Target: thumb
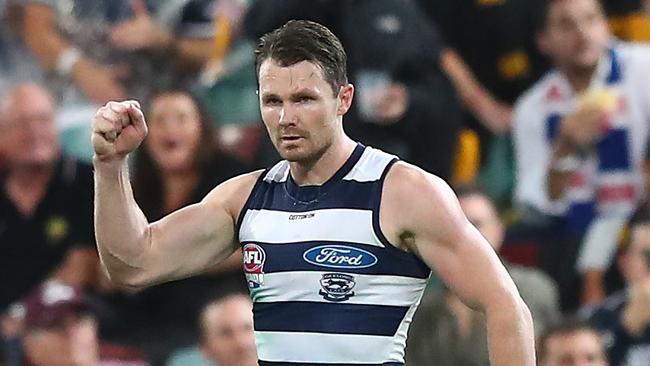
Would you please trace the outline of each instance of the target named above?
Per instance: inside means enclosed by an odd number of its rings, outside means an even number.
[[[146,17],[144,16],[149,16],[149,14],[145,0],[132,0],[131,5],[132,3],[132,11],[135,18]]]

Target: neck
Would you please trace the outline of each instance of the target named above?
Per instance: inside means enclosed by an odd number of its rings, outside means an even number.
[[[350,156],[356,147],[356,143],[347,136],[343,134],[340,139],[336,140],[323,154],[319,156],[316,160],[308,162],[291,162],[290,166],[292,177],[296,183],[301,186],[308,185],[321,185],[334,175],[338,169],[340,169]]]
[[[164,206],[165,212],[170,212],[181,207],[187,203],[198,179],[198,170],[194,169],[186,169],[186,170],[166,172],[162,172],[162,177],[164,188]]]
[[[596,65],[590,67],[580,68],[565,69],[564,72],[571,87],[578,93],[585,91],[589,86],[598,66]]]
[[[46,191],[47,186],[54,172],[55,163],[49,164],[26,166],[17,166],[9,167],[6,183],[6,189],[9,197],[23,214],[27,216],[31,216]]]

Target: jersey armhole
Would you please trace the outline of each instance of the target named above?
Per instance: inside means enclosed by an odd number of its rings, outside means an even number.
[[[254,185],[239,214],[237,219],[236,226],[237,242],[239,242],[240,232],[242,222],[245,215],[247,211],[251,204],[253,198],[256,194],[260,185],[262,184],[266,176],[270,169],[266,168],[260,175],[257,179]]]
[[[388,173],[394,164],[400,160],[397,158],[393,158],[386,166],[383,171],[378,184],[377,189],[375,202],[372,209],[372,220],[373,230],[376,236],[382,244],[388,248],[396,248],[387,238],[384,234],[381,228],[380,221],[380,213],[381,201],[385,179]]]

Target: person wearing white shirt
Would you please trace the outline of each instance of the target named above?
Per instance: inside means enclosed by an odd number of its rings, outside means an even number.
[[[618,42],[611,37],[603,10],[597,0],[559,0],[547,2],[542,25],[538,34],[538,46],[552,61],[554,68],[517,100],[514,114],[513,135],[517,165],[515,199],[518,204],[546,217],[553,217],[561,227],[553,232],[555,236],[574,237],[582,241],[577,266],[584,282],[583,304],[598,302],[604,298],[602,277],[615,249],[619,231],[643,195],[644,187],[642,168],[650,120],[650,46]]]

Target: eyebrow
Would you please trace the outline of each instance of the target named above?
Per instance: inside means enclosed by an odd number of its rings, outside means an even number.
[[[294,92],[293,92],[289,95],[289,99],[297,97],[307,96],[314,97],[314,98],[318,97],[318,94],[313,91],[309,89],[304,89],[304,88]],[[276,93],[263,93],[261,96],[262,99],[265,100],[272,98],[274,98],[283,99]]]

